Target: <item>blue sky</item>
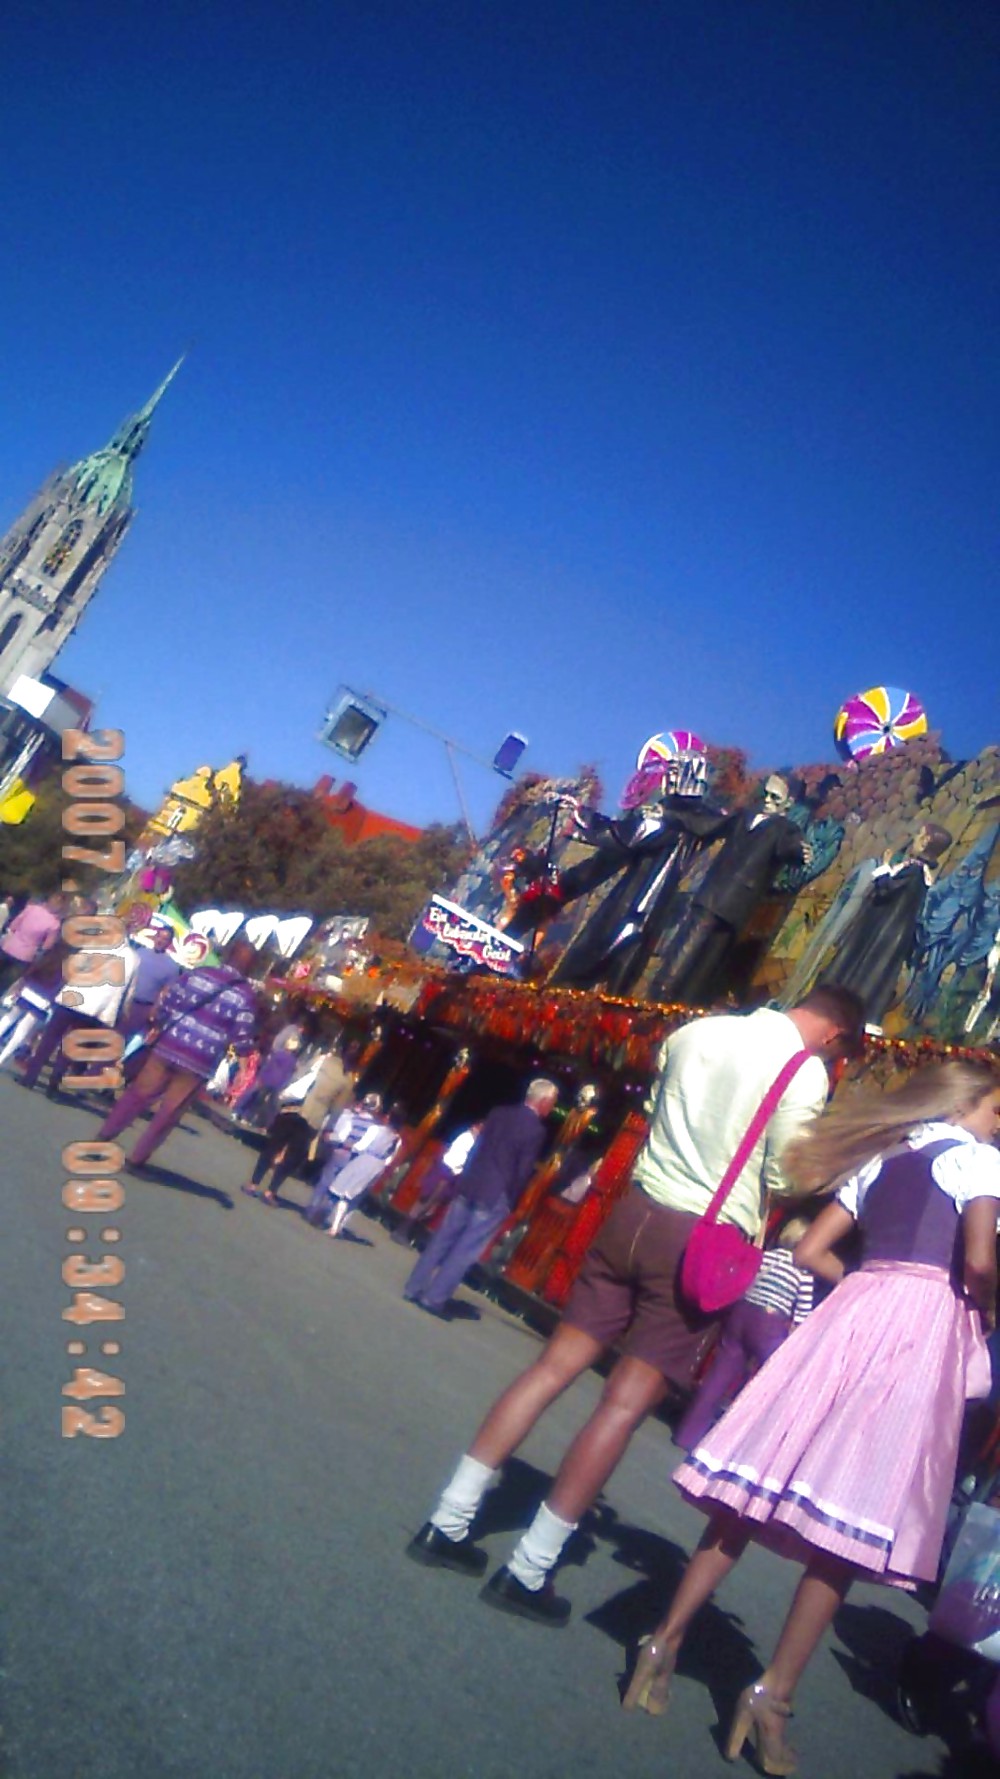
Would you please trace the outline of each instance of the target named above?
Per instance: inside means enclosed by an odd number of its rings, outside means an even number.
[[[132,4],[109,11],[53,0],[44,12],[14,0],[3,21],[6,265],[1,292],[6,424],[0,444],[0,526],[10,522],[50,469],[99,445],[192,343],[137,470],[138,519],[58,672],[99,698],[102,721],[126,729],[132,795],[150,805],[171,778],[246,750],[254,774],[305,782],[350,770],[313,738],[329,696],[341,681],[374,690],[487,755],[510,726],[532,739],[524,764],[563,774],[596,759],[614,798],[647,734],[684,725],[765,765],[831,758],[831,719],[844,696],[880,680],[915,689],[956,757],[997,740],[997,470],[1000,13],[984,0],[508,0]],[[365,801],[415,822],[458,815],[447,765],[436,743],[394,720],[353,774]],[[482,824],[501,783],[470,764],[465,786]]]

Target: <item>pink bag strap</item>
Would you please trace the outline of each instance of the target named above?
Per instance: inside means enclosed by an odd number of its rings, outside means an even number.
[[[786,1061],[760,1103],[700,1222],[708,1225],[717,1223],[725,1201],[742,1172],[761,1134],[777,1107],[786,1088],[812,1053],[802,1049]]]

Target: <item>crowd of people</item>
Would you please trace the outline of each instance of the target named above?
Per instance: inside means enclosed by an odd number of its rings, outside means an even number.
[[[70,950],[60,935],[66,918],[94,916],[96,904],[84,895],[59,895],[11,909],[0,939],[0,1061],[27,1090],[37,1087],[47,1066],[46,1096],[56,1097],[68,1068],[87,1078],[87,1063],[70,1063],[63,1041],[69,1033],[101,1026],[119,1031],[124,1039],[123,1087],[100,1126],[100,1139],[117,1137],[143,1117],[148,1118],[124,1165],[140,1174],[194,1101],[214,1091],[229,1100],[234,1126],[263,1133],[263,1144],[245,1191],[269,1205],[277,1204],[282,1183],[308,1166],[319,1176],[308,1219],[335,1237],[398,1152],[403,1115],[399,1105],[384,1111],[378,1095],[356,1096],[356,1055],[322,1032],[315,1016],[307,1011],[290,1019],[267,1040],[268,1014],[258,988],[231,966],[205,964],[185,971],[172,954],[173,930],[158,926],[148,946],[126,939],[109,948],[72,947],[82,966],[71,984],[64,980],[63,967]],[[100,969],[101,983],[86,982],[88,958],[115,960],[113,970]]]
[[[918,1068],[894,1091],[863,1089],[830,1100],[830,1067],[860,1049],[865,1012],[853,992],[825,984],[792,1009],[700,1017],[666,1042],[651,1097],[650,1126],[630,1184],[593,1241],[555,1334],[490,1408],[406,1553],[419,1563],[482,1579],[489,1562],[473,1531],[485,1494],[549,1406],[611,1349],[614,1360],[600,1401],[570,1445],[547,1493],[508,1559],[481,1589],[486,1604],[550,1628],[564,1627],[572,1611],[552,1581],[568,1540],[610,1480],[639,1425],[670,1396],[688,1405],[673,1434],[685,1455],[673,1478],[683,1497],[707,1514],[706,1530],[661,1620],[643,1640],[621,1703],[662,1714],[690,1623],[753,1540],[802,1566],[802,1575],[769,1663],[736,1704],[725,1750],[734,1759],[750,1741],[766,1774],[796,1771],[785,1728],[802,1673],[857,1576],[910,1590],[937,1577],[968,1404],[994,1391],[989,1343],[996,1326],[1000,1073],[990,1062],[953,1060]],[[357,1057],[303,1014],[264,1041],[259,991],[227,964],[177,970],[165,944],[117,946],[121,982],[68,994],[61,981],[60,921],[93,905],[56,898],[24,908],[0,936],[0,1067],[22,1055],[21,1083],[59,1091],[66,1034],[85,1026],[116,1027],[128,1036],[132,1067],[98,1134],[112,1139],[149,1114],[126,1165],[140,1172],[199,1093],[228,1094],[235,1121],[264,1129],[262,1146],[244,1192],[273,1207],[289,1177],[306,1173],[314,1186],[303,1216],[332,1238],[399,1155],[404,1111],[358,1088]],[[534,1079],[519,1104],[500,1106],[446,1144],[399,1236],[408,1241],[433,1226],[402,1291],[410,1304],[448,1320],[458,1285],[508,1220],[538,1163],[559,1090],[551,1080]]]

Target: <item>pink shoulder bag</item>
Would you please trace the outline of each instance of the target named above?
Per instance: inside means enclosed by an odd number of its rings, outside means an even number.
[[[682,1293],[691,1305],[705,1312],[716,1312],[736,1302],[751,1285],[761,1264],[762,1252],[736,1225],[718,1221],[723,1207],[789,1083],[812,1053],[802,1050],[786,1062],[762,1100],[713,1197],[688,1240],[682,1259],[680,1278]]]

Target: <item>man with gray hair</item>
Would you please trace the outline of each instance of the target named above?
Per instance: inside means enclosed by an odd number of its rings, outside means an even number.
[[[460,1187],[441,1224],[416,1263],[403,1291],[404,1298],[438,1318],[449,1319],[448,1301],[470,1267],[480,1258],[514,1207],[535,1168],[544,1140],[544,1121],[558,1101],[558,1087],[550,1081],[539,1077],[530,1083],[521,1105],[497,1107],[490,1112],[462,1173]]]

